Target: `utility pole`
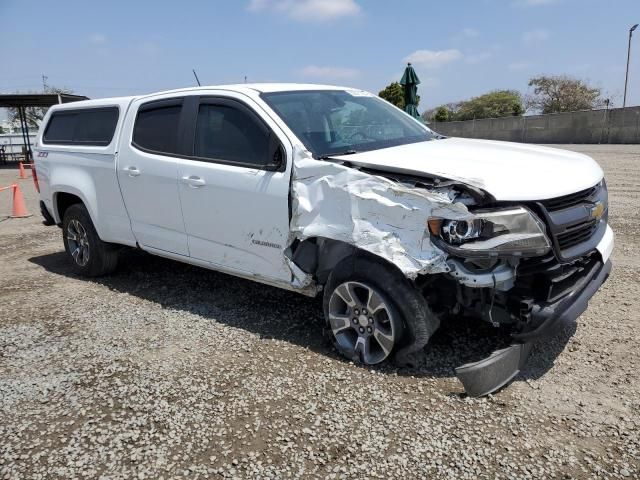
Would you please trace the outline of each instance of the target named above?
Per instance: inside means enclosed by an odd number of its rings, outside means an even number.
[[[46,93],[48,89],[48,87],[47,83],[48,77],[43,74],[42,77],[43,89],[43,93]]]
[[[623,109],[626,105],[627,90],[628,82],[629,69],[630,57],[630,52],[632,35],[635,30],[640,24],[636,24],[631,27],[629,31],[628,46],[628,51],[626,68],[625,83],[623,101]]]

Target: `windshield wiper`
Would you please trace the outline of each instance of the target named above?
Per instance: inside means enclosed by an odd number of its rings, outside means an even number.
[[[335,153],[322,155],[318,157],[317,158],[321,160],[328,160],[332,159],[337,156],[349,155],[358,153],[357,150],[351,149],[341,152],[337,152]]]

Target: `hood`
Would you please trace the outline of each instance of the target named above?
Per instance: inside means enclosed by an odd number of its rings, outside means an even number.
[[[508,201],[525,201],[549,199],[577,192],[592,187],[603,178],[603,171],[593,159],[585,155],[560,149],[508,142],[454,138],[447,138],[358,153],[335,158],[357,165],[388,171],[417,175],[431,175],[459,181],[484,190],[497,200]]]

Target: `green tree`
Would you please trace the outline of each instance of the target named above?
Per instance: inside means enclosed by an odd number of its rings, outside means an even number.
[[[444,106],[441,106],[436,109],[434,116],[433,114],[433,119],[437,122],[445,122],[449,121],[451,117],[451,113],[448,108]]]
[[[44,117],[49,107],[25,107],[25,114],[28,126],[31,127],[37,128]],[[49,87],[43,93],[52,94],[57,94],[61,93],[70,94],[74,92],[67,88]],[[9,117],[12,122],[17,122],[19,125],[19,114],[17,108],[9,108]]]
[[[520,93],[514,90],[495,90],[460,103],[453,115],[449,115],[449,120],[464,120],[488,118],[495,118],[509,116],[518,116],[524,113],[523,101]]]
[[[600,107],[604,105],[604,100],[601,96],[601,91],[599,88],[590,86],[584,81],[563,75],[556,76],[540,76],[530,79],[528,85],[533,88],[533,94],[529,95],[526,101],[527,107],[533,110],[544,114],[582,110],[588,110]]]
[[[393,82],[387,86],[379,92],[378,96],[400,108],[404,110],[405,106],[404,95],[404,90],[401,84],[397,82]],[[420,101],[420,97],[418,94],[417,99],[416,107]]]
[[[405,105],[404,98],[404,91],[402,86],[397,82],[393,82],[380,91],[378,95],[385,100],[393,104],[399,108],[404,109]]]
[[[1,125],[0,128],[0,134],[6,133],[4,131],[4,129]]]

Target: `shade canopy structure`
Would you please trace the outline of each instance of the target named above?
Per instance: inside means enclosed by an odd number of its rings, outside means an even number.
[[[43,93],[41,94],[4,94],[0,95],[0,107],[7,108],[17,108],[18,112],[23,140],[26,150],[27,161],[31,161],[33,157],[29,136],[27,118],[25,112],[25,108],[30,107],[50,107],[57,104],[66,103],[89,99],[85,96],[68,94],[64,93]]]
[[[0,107],[4,107],[8,108],[13,107],[49,107],[56,104],[73,102],[75,101],[88,100],[89,98],[85,96],[76,95],[61,93],[60,94],[54,93],[49,94],[45,93],[41,94],[0,94]]]
[[[417,92],[417,85],[421,83],[415,71],[411,65],[411,63],[408,63],[401,80],[400,83],[403,87],[404,91],[405,111],[416,119],[420,118],[417,108],[418,99]]]

